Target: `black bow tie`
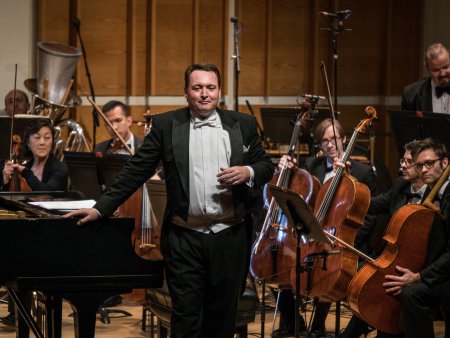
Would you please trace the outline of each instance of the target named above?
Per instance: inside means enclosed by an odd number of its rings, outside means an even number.
[[[328,166],[326,163],[325,165],[325,172],[327,173],[332,171],[333,170],[333,166]]]
[[[422,199],[422,195],[418,193],[416,193],[406,192],[405,194],[407,197],[408,201],[410,201],[415,198],[419,199],[420,200]]]
[[[450,86],[446,87],[438,87],[440,86],[436,87],[435,88],[436,95],[438,98],[442,96],[444,92],[447,92],[445,93],[450,94]]]

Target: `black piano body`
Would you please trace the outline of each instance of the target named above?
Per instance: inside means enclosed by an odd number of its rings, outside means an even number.
[[[104,300],[114,295],[130,292],[134,288],[153,288],[162,286],[163,278],[163,261],[151,261],[145,260],[136,255],[131,244],[131,235],[134,228],[134,220],[129,218],[106,218],[80,226],[76,226],[76,219],[66,219],[43,212],[24,203],[16,202],[0,197],[0,209],[25,212],[25,218],[12,218],[0,215],[0,253],[4,258],[0,273],[0,285],[7,285],[18,307],[23,306],[24,300],[21,294],[31,290],[42,292],[49,301],[47,312],[57,310],[62,298],[66,299],[76,308],[75,317],[75,336],[83,338],[94,337],[97,310]],[[55,319],[47,324],[47,337],[60,337],[61,315],[60,311],[52,314]],[[56,304],[55,308],[50,304]],[[37,323],[27,323],[33,325]]]

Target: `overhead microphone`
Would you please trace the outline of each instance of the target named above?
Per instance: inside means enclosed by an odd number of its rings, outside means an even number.
[[[311,99],[317,101],[322,99],[323,100],[327,99],[325,98],[327,97],[315,95],[309,94],[301,94],[300,96],[302,97]]]
[[[319,12],[319,14],[332,18],[336,18],[339,19],[344,20],[348,19],[351,15],[352,14],[352,10],[343,10],[335,13],[327,12],[321,11],[323,12]]]

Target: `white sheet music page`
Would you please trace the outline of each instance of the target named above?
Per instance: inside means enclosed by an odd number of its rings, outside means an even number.
[[[51,210],[69,211],[76,210],[83,208],[92,208],[97,201],[90,199],[88,200],[84,200],[62,201],[46,201],[28,202],[29,204]]]

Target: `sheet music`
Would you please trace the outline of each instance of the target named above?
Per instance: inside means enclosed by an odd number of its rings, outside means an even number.
[[[47,201],[27,202],[32,205],[41,207],[50,210],[57,210],[66,211],[77,210],[83,208],[92,208],[96,202],[96,201],[92,199],[84,200],[62,201]]]

